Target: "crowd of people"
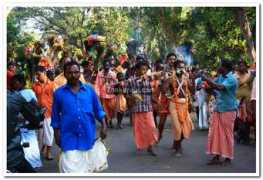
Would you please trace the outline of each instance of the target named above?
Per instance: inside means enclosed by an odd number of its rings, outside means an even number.
[[[218,164],[229,165],[234,156],[234,137],[240,143],[248,144],[255,140],[256,118],[256,82],[255,65],[251,67],[247,65],[245,61],[241,59],[237,66],[230,61],[222,59],[220,66],[217,70],[202,69],[196,66],[187,68],[182,58],[173,53],[169,53],[164,60],[151,61],[144,55],[131,56],[126,61],[121,62],[113,56],[103,56],[101,66],[97,68],[92,57],[88,56],[81,61],[64,53],[59,63],[53,65],[44,51],[40,56],[39,61],[29,64],[29,76],[16,72],[17,63],[13,61],[8,63],[7,76],[7,88],[10,95],[19,93],[28,101],[34,99],[41,107],[45,109],[43,125],[38,131],[20,127],[21,142],[29,142],[30,146],[23,148],[25,158],[20,164],[17,160],[14,166],[13,161],[7,164],[8,169],[17,172],[33,172],[42,165],[41,153],[46,160],[53,160],[52,151],[55,142],[62,152],[60,156],[59,166],[61,172],[72,172],[81,168],[71,167],[72,165],[76,166],[76,162],[88,163],[88,158],[96,138],[96,120],[101,123],[100,136],[103,139],[107,137],[107,128],[116,128],[122,130],[123,126],[123,119],[127,116],[132,127],[134,140],[137,150],[145,150],[152,156],[157,156],[154,146],[162,140],[165,124],[169,117],[171,124],[173,141],[172,146],[175,152],[175,157],[183,156],[183,141],[190,138],[193,129],[208,130],[208,134],[206,152],[215,156],[207,164]],[[191,114],[196,113],[197,125]],[[21,116],[18,109],[15,114]],[[9,114],[7,121],[11,121]],[[17,120],[13,117],[12,121]],[[11,143],[12,139],[7,140]]]

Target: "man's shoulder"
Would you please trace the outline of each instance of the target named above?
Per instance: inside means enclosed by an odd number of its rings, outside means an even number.
[[[84,83],[82,84],[85,89],[88,90],[92,90],[93,92],[94,88],[90,83]]]
[[[63,92],[65,89],[66,85],[67,84],[63,85],[57,88],[54,92],[54,94],[57,94]]]
[[[24,90],[20,90],[20,92],[21,94],[32,95],[32,94],[35,95],[34,91],[31,89],[22,89]]]
[[[55,82],[53,81],[48,80],[47,83],[48,87],[54,89],[55,85]]]
[[[238,79],[236,75],[236,74],[233,73],[229,73],[227,76],[227,80],[230,81],[237,82],[237,78]]]

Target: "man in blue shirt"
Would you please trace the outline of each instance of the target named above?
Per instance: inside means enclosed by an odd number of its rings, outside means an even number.
[[[233,135],[234,123],[236,116],[237,107],[238,107],[236,96],[237,80],[231,71],[232,71],[232,64],[230,61],[222,60],[221,62],[221,66],[218,71],[220,75],[213,81],[203,76],[203,80],[206,80],[209,86],[216,91],[216,100],[214,112],[212,113],[210,125],[209,129],[207,149],[207,154],[211,154],[215,155],[212,160],[207,165],[220,164],[226,165],[230,164],[232,159],[233,159],[234,139]],[[224,162],[220,161],[220,156],[225,158]]]
[[[85,166],[88,166],[89,156],[88,154],[94,145],[96,136],[96,125],[95,118],[99,121],[101,125],[100,136],[102,139],[106,139],[106,133],[105,114],[93,87],[88,84],[84,84],[79,80],[80,76],[80,65],[76,62],[72,61],[64,64],[64,74],[67,80],[67,84],[57,89],[54,93],[53,98],[51,126],[54,128],[55,140],[56,144],[61,148],[62,152],[60,159],[60,171],[65,172],[86,172]],[[75,168],[79,166],[81,168]]]

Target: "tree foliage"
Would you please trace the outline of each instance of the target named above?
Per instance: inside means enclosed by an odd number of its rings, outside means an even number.
[[[147,44],[148,52],[154,52],[157,48],[159,53],[162,57],[170,51],[172,51],[174,47],[183,44],[191,44],[195,50],[194,57],[198,64],[204,67],[215,66],[221,56],[230,59],[235,60],[241,57],[248,60],[250,59],[246,51],[247,47],[247,39],[245,38],[241,28],[242,28],[236,20],[236,13],[239,8],[217,7],[166,7],[150,8],[146,7],[144,8],[136,9],[130,14],[135,20],[139,13],[141,19],[140,21],[143,28],[143,39]],[[253,35],[250,40],[255,42],[255,8],[251,7],[247,7],[244,12],[251,26],[250,27]]]
[[[197,63],[204,67],[215,66],[221,56],[231,59],[237,59],[241,57],[251,61],[250,51],[252,51],[256,37],[256,7],[250,7],[237,8],[227,7],[26,7],[18,7],[13,9],[8,16],[7,21],[7,37],[8,43],[20,43],[30,41],[35,39],[28,34],[26,36],[21,36],[23,25],[30,20],[34,22],[35,28],[47,34],[52,31],[68,39],[68,43],[77,48],[83,49],[83,41],[90,34],[95,32],[106,37],[107,44],[114,45],[115,49],[119,50],[130,38],[136,39],[143,43],[147,52],[153,60],[160,58],[164,58],[167,53],[174,50],[175,47],[184,44],[190,44],[195,51],[193,55]],[[248,31],[244,31],[238,20],[237,15],[238,10],[242,10],[243,19],[243,23],[248,24]],[[251,32],[251,36],[247,36],[249,31]]]

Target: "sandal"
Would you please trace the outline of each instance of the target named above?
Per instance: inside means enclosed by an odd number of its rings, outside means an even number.
[[[222,161],[220,161],[218,157],[214,157],[214,158],[210,160],[207,164],[208,165],[222,165]]]
[[[222,166],[226,166],[231,165],[231,159],[228,158],[224,158],[226,159],[222,162]]]
[[[147,152],[152,156],[157,156],[157,154],[151,149],[147,149]]]

